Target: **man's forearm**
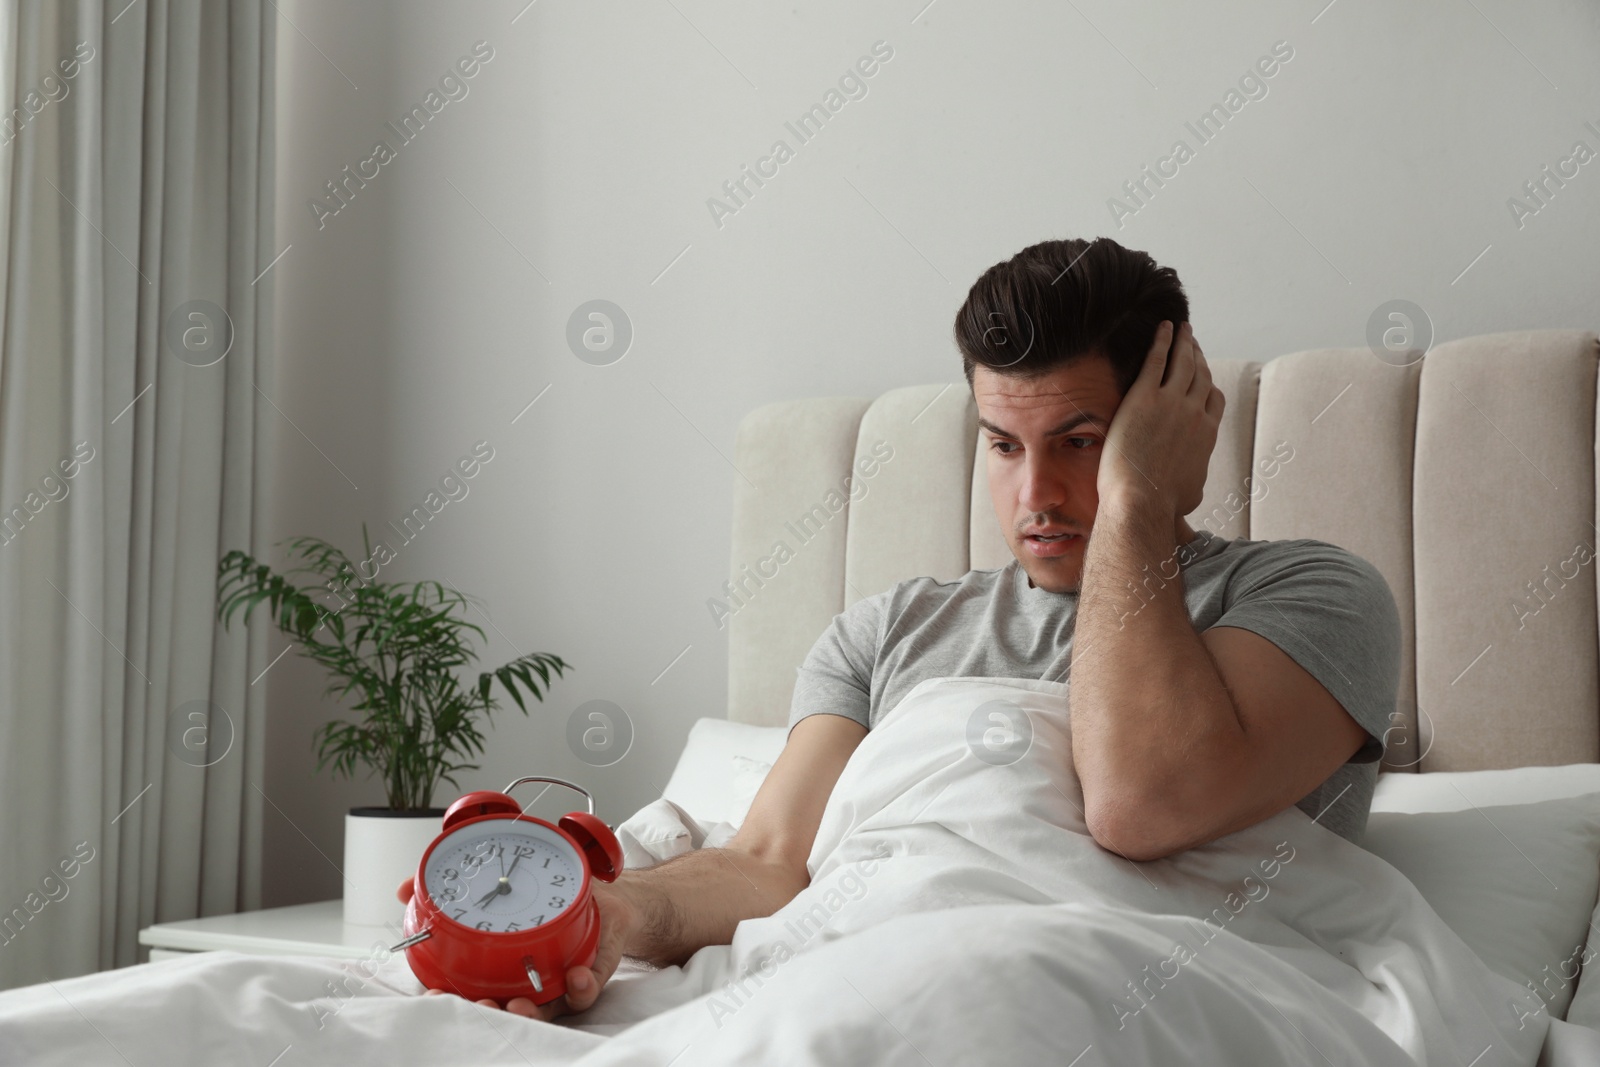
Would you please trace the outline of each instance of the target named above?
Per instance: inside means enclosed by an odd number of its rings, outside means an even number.
[[[1230,696],[1188,614],[1181,572],[1177,565],[1176,518],[1147,500],[1102,499],[1088,546],[1075,627],[1070,704],[1074,762],[1087,799],[1109,800],[1112,806],[1156,788],[1170,793],[1211,756],[1236,745],[1242,730]]]
[[[623,953],[661,966],[681,964],[705,945],[730,943],[737,924],[744,919],[770,915],[792,899],[806,885],[789,868],[736,849],[702,847],[650,867],[624,871],[611,888],[627,905],[633,921],[623,947]]]

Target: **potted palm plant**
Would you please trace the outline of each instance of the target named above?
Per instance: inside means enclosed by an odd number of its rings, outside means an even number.
[[[314,733],[319,770],[331,765],[336,776],[350,777],[360,765],[384,782],[387,805],[352,808],[345,819],[344,921],[382,925],[399,915],[394,887],[414,870],[423,851],[437,833],[443,810],[430,805],[441,780],[456,785],[455,772],[477,768],[466,760],[484,750],[483,728],[500,705],[493,689],[497,681],[526,715],[522,689],[543,700],[539,683],[571,666],[547,652],[523,655],[463,686],[458,671],[476,663],[471,633],[483,639],[484,631],[463,616],[473,599],[436,581],[389,583],[364,578],[340,549],[316,537],[295,537],[286,542],[292,567],[281,574],[242,551],[231,550],[218,563],[218,614],[225,628],[240,609],[245,623],[258,604],[267,603],[277,628],[331,675],[326,693],[336,698],[356,697],[349,709],[356,717],[329,721]],[[375,558],[363,525],[368,562]],[[308,574],[314,580],[302,585],[295,579]]]

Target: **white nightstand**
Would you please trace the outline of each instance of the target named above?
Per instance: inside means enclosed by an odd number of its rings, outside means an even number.
[[[183,954],[216,950],[230,950],[253,955],[313,955],[360,959],[370,956],[379,942],[388,947],[400,940],[398,915],[394,927],[345,924],[342,919],[342,900],[335,900],[221,916],[157,924],[139,931],[139,944],[148,946],[151,963]]]

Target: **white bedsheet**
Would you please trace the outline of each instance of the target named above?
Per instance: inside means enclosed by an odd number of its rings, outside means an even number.
[[[1062,683],[970,678],[923,681],[863,740],[832,794],[810,858],[813,884],[772,917],[740,923],[731,946],[706,947],[683,967],[618,976],[592,1011],[558,1025],[523,1020],[447,997],[423,998],[400,957],[360,971],[353,962],[209,954],[0,994],[0,1063],[273,1064],[383,1061],[387,1064],[688,1064],[1243,1063],[1534,1065],[1549,1024],[1533,993],[1488,970],[1392,867],[1291,808],[1253,827],[1165,860],[1136,865],[1099,848],[1085,832]],[[1001,767],[977,759],[967,747],[972,712],[997,699],[1026,710],[1034,739],[1018,761]]]

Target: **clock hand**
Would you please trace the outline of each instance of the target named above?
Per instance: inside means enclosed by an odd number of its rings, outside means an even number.
[[[517,865],[520,861],[522,855],[518,854],[514,856],[512,865],[509,869],[504,871],[504,877],[509,878],[509,874],[516,869]]]
[[[503,877],[491,891],[478,901],[475,906],[480,907],[484,907],[488,901],[499,895],[502,895],[510,891],[509,883]]]

